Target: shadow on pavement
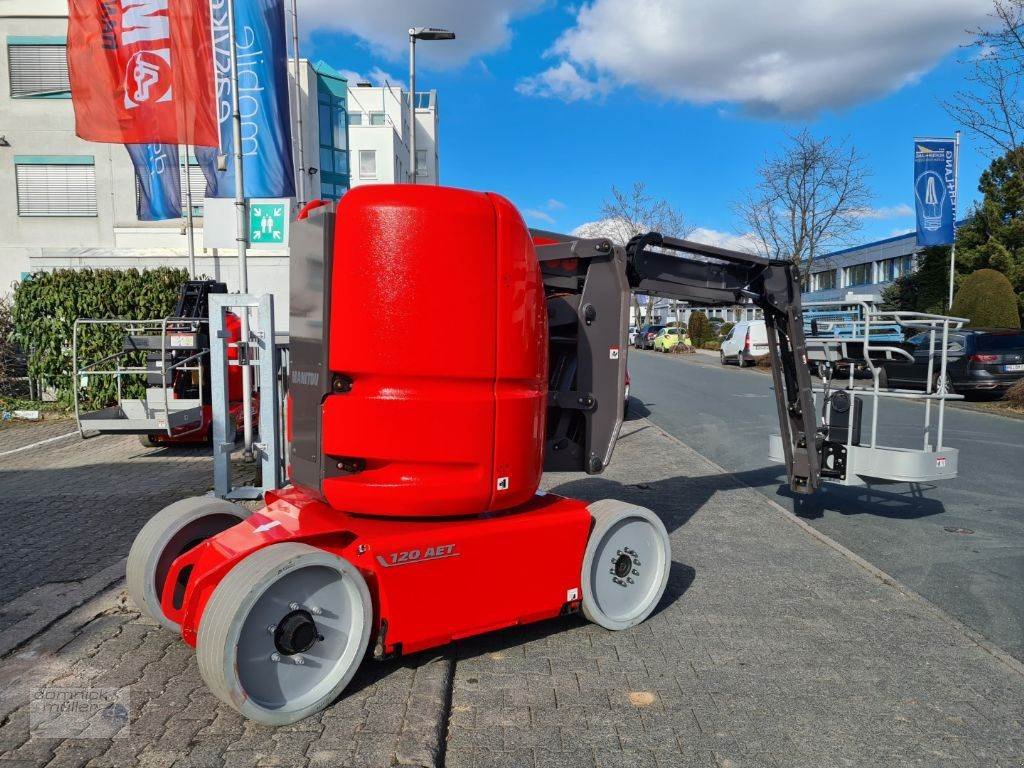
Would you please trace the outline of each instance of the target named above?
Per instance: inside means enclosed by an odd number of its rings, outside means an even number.
[[[945,513],[945,506],[940,500],[925,497],[924,490],[936,487],[911,483],[898,485],[905,490],[883,490],[875,486],[850,486],[826,485],[817,494],[806,496],[793,494],[787,486],[780,486],[777,494],[791,500],[794,513],[803,519],[820,519],[828,510],[843,515],[861,515],[866,514],[890,519],[913,520]]]

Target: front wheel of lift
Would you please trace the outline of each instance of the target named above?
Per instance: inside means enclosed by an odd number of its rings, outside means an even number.
[[[251,720],[270,725],[291,724],[323,709],[339,695],[354,675],[368,647],[373,614],[369,590],[360,572],[344,558],[306,544],[287,542],[274,544],[250,554],[232,568],[215,589],[204,610],[197,639],[197,659],[202,678],[217,697]]]
[[[144,525],[134,540],[127,561],[126,580],[129,593],[138,608],[165,627],[177,633],[181,628],[165,616],[161,608],[161,597],[167,575],[175,559],[207,539],[237,524],[249,515],[247,510],[226,500],[211,496],[186,498],[170,504],[155,515]]]
[[[588,620],[610,630],[621,630],[637,625],[651,614],[663,595],[668,580],[671,558],[669,537],[662,521],[649,509],[617,500],[607,499],[588,505],[594,524],[587,545],[582,568],[582,611]]]

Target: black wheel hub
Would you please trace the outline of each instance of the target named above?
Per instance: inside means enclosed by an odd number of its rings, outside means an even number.
[[[623,578],[629,574],[632,568],[632,558],[626,554],[621,554],[616,560],[614,566],[614,570],[617,577]]]
[[[299,609],[291,612],[284,617],[277,626],[274,632],[274,643],[277,650],[284,655],[292,655],[308,651],[314,643],[324,638],[318,633],[316,625],[311,614],[307,610]]]

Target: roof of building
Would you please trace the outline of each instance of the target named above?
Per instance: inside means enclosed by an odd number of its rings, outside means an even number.
[[[909,238],[916,238],[916,229],[905,233],[887,238],[858,245],[831,252],[821,258],[827,258],[846,254],[862,250],[874,248]],[[956,222],[956,227],[962,226],[966,222],[966,218]]]
[[[313,70],[318,74],[341,80],[347,82],[347,79],[343,75],[330,65],[322,60],[318,61],[312,65]]]
[[[912,231],[899,235],[850,247],[825,254],[823,258],[827,258],[841,255],[861,250],[865,250],[909,238],[916,238],[916,229]]]

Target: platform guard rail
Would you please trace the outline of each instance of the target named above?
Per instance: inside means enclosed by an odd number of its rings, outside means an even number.
[[[203,428],[202,405],[204,394],[202,368],[208,350],[199,350],[180,360],[168,362],[168,353],[195,347],[195,340],[206,321],[189,318],[170,317],[150,320],[77,318],[73,325],[72,366],[74,379],[73,392],[74,413],[80,434],[85,438],[88,429],[100,433],[149,434],[163,432],[181,437],[195,433]],[[82,363],[78,345],[89,328],[102,327],[121,327],[125,339],[132,340],[124,349],[95,361]],[[116,379],[118,405],[91,412],[82,412],[79,393],[91,376],[110,376]],[[199,395],[198,399],[176,399],[171,392],[175,374],[189,371],[198,372]],[[147,387],[144,399],[123,398],[123,379],[133,376],[152,376],[158,373],[160,377],[160,389]],[[144,364],[135,364],[130,357],[151,352],[160,352],[160,363],[156,371]],[[174,432],[195,423],[194,429]],[[185,345],[176,345],[176,338],[185,341]]]
[[[920,312],[880,310],[866,300],[807,302],[804,306],[813,313],[855,309],[857,317],[844,322],[844,336],[807,336],[808,361],[818,365],[824,383],[813,388],[816,414],[821,409],[819,434],[824,437],[822,480],[843,485],[863,485],[875,482],[930,482],[957,477],[958,450],[945,444],[944,434],[946,401],[964,399],[949,388],[947,374],[949,333],[963,327],[968,319]],[[896,326],[908,332],[929,334],[925,391],[882,387],[880,381],[881,361],[900,359],[913,361],[913,356],[900,345],[881,337],[876,330]],[[878,442],[880,398],[924,401],[922,449],[886,447]],[[849,399],[848,419],[843,442],[829,444],[828,436],[833,398],[837,392],[845,392]],[[870,427],[866,440],[855,441],[856,401],[858,397],[870,399]],[[768,456],[777,462],[783,457],[780,436],[771,435]],[[847,367],[845,386],[834,386],[833,379],[838,366]],[[860,386],[855,382],[858,369],[871,376],[871,386]]]

